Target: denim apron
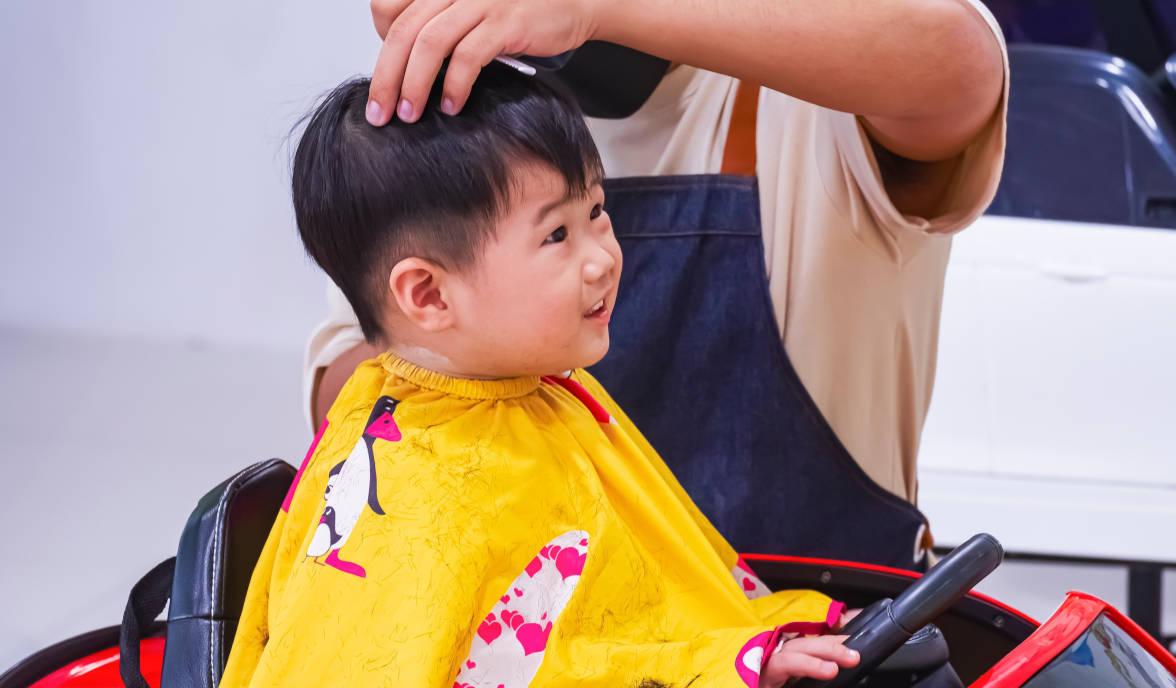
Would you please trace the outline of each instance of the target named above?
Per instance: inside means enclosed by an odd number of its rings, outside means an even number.
[[[784,349],[768,291],[757,185],[754,175],[754,134],[758,87],[739,88],[721,174],[619,178],[606,181],[606,205],[624,253],[624,270],[611,328],[610,353],[592,370],[653,444],[704,513],[737,550],[746,553],[770,553],[851,560],[910,569],[925,567],[926,519],[915,507],[873,482],[847,452],[800,381]]]

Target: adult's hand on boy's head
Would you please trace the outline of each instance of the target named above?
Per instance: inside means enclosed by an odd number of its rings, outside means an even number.
[[[821,680],[829,680],[835,677],[841,668],[849,668],[857,665],[861,659],[858,653],[843,645],[848,636],[840,635],[824,636],[797,637],[785,641],[768,658],[761,670],[759,688],[779,688],[795,678],[811,678]]]
[[[379,127],[390,121],[394,113],[403,121],[414,122],[419,118],[444,59],[452,56],[444,81],[442,110],[453,115],[461,110],[481,69],[499,55],[553,56],[580,46],[594,34],[596,22],[595,12],[600,0],[570,0],[553,5],[549,0],[371,0],[371,9],[375,27],[383,42],[373,73],[367,109],[367,120]]]

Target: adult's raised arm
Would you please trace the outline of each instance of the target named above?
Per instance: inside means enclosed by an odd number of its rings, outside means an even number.
[[[977,10],[965,0],[880,0],[864,3],[854,0],[571,0],[554,7],[546,0],[372,0],[373,19],[384,41],[373,75],[368,119],[375,124],[387,123],[396,111],[405,121],[415,121],[445,57],[453,54],[443,88],[448,111],[459,112],[480,69],[499,54],[555,55],[593,38],[621,44],[675,61],[749,80],[824,107],[861,115],[872,138],[892,153],[915,162],[948,160],[964,149],[990,120],[1002,94],[1003,66],[999,41]]]

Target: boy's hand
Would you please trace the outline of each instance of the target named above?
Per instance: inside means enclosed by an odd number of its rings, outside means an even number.
[[[578,47],[588,40],[595,32],[597,0],[568,0],[558,3],[538,0],[370,0],[373,20],[383,42],[372,77],[367,113],[368,122],[381,127],[395,115],[408,123],[418,120],[444,59],[452,56],[444,82],[442,110],[451,115],[461,110],[481,69],[499,55],[553,56]]]
[[[863,611],[860,607],[856,609],[850,609],[842,612],[836,625],[833,629],[835,631],[839,631],[843,629],[856,617]]]
[[[836,676],[840,668],[849,668],[857,665],[860,660],[859,654],[842,645],[848,636],[811,636],[793,638],[782,643],[778,651],[770,655],[761,672],[759,684],[759,688],[778,688],[793,679],[805,677],[821,680],[830,680]]]

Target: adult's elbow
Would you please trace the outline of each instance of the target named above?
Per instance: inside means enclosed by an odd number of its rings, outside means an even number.
[[[1004,60],[999,39],[979,11],[963,0],[935,0],[926,3],[927,15],[920,23],[927,28],[928,38],[933,45],[933,51],[937,56],[933,88],[939,96],[928,104],[937,110],[937,115],[955,115],[972,122],[977,130],[991,117],[1001,99],[1004,77]]]
[[[907,107],[897,116],[867,118],[874,139],[890,151],[908,159],[923,162],[936,162],[951,159],[969,146],[991,121],[1000,102],[1005,71],[1001,46],[997,37],[981,15],[963,0],[921,0],[912,11],[914,34],[920,37],[918,47],[912,57],[906,86],[911,89]]]

